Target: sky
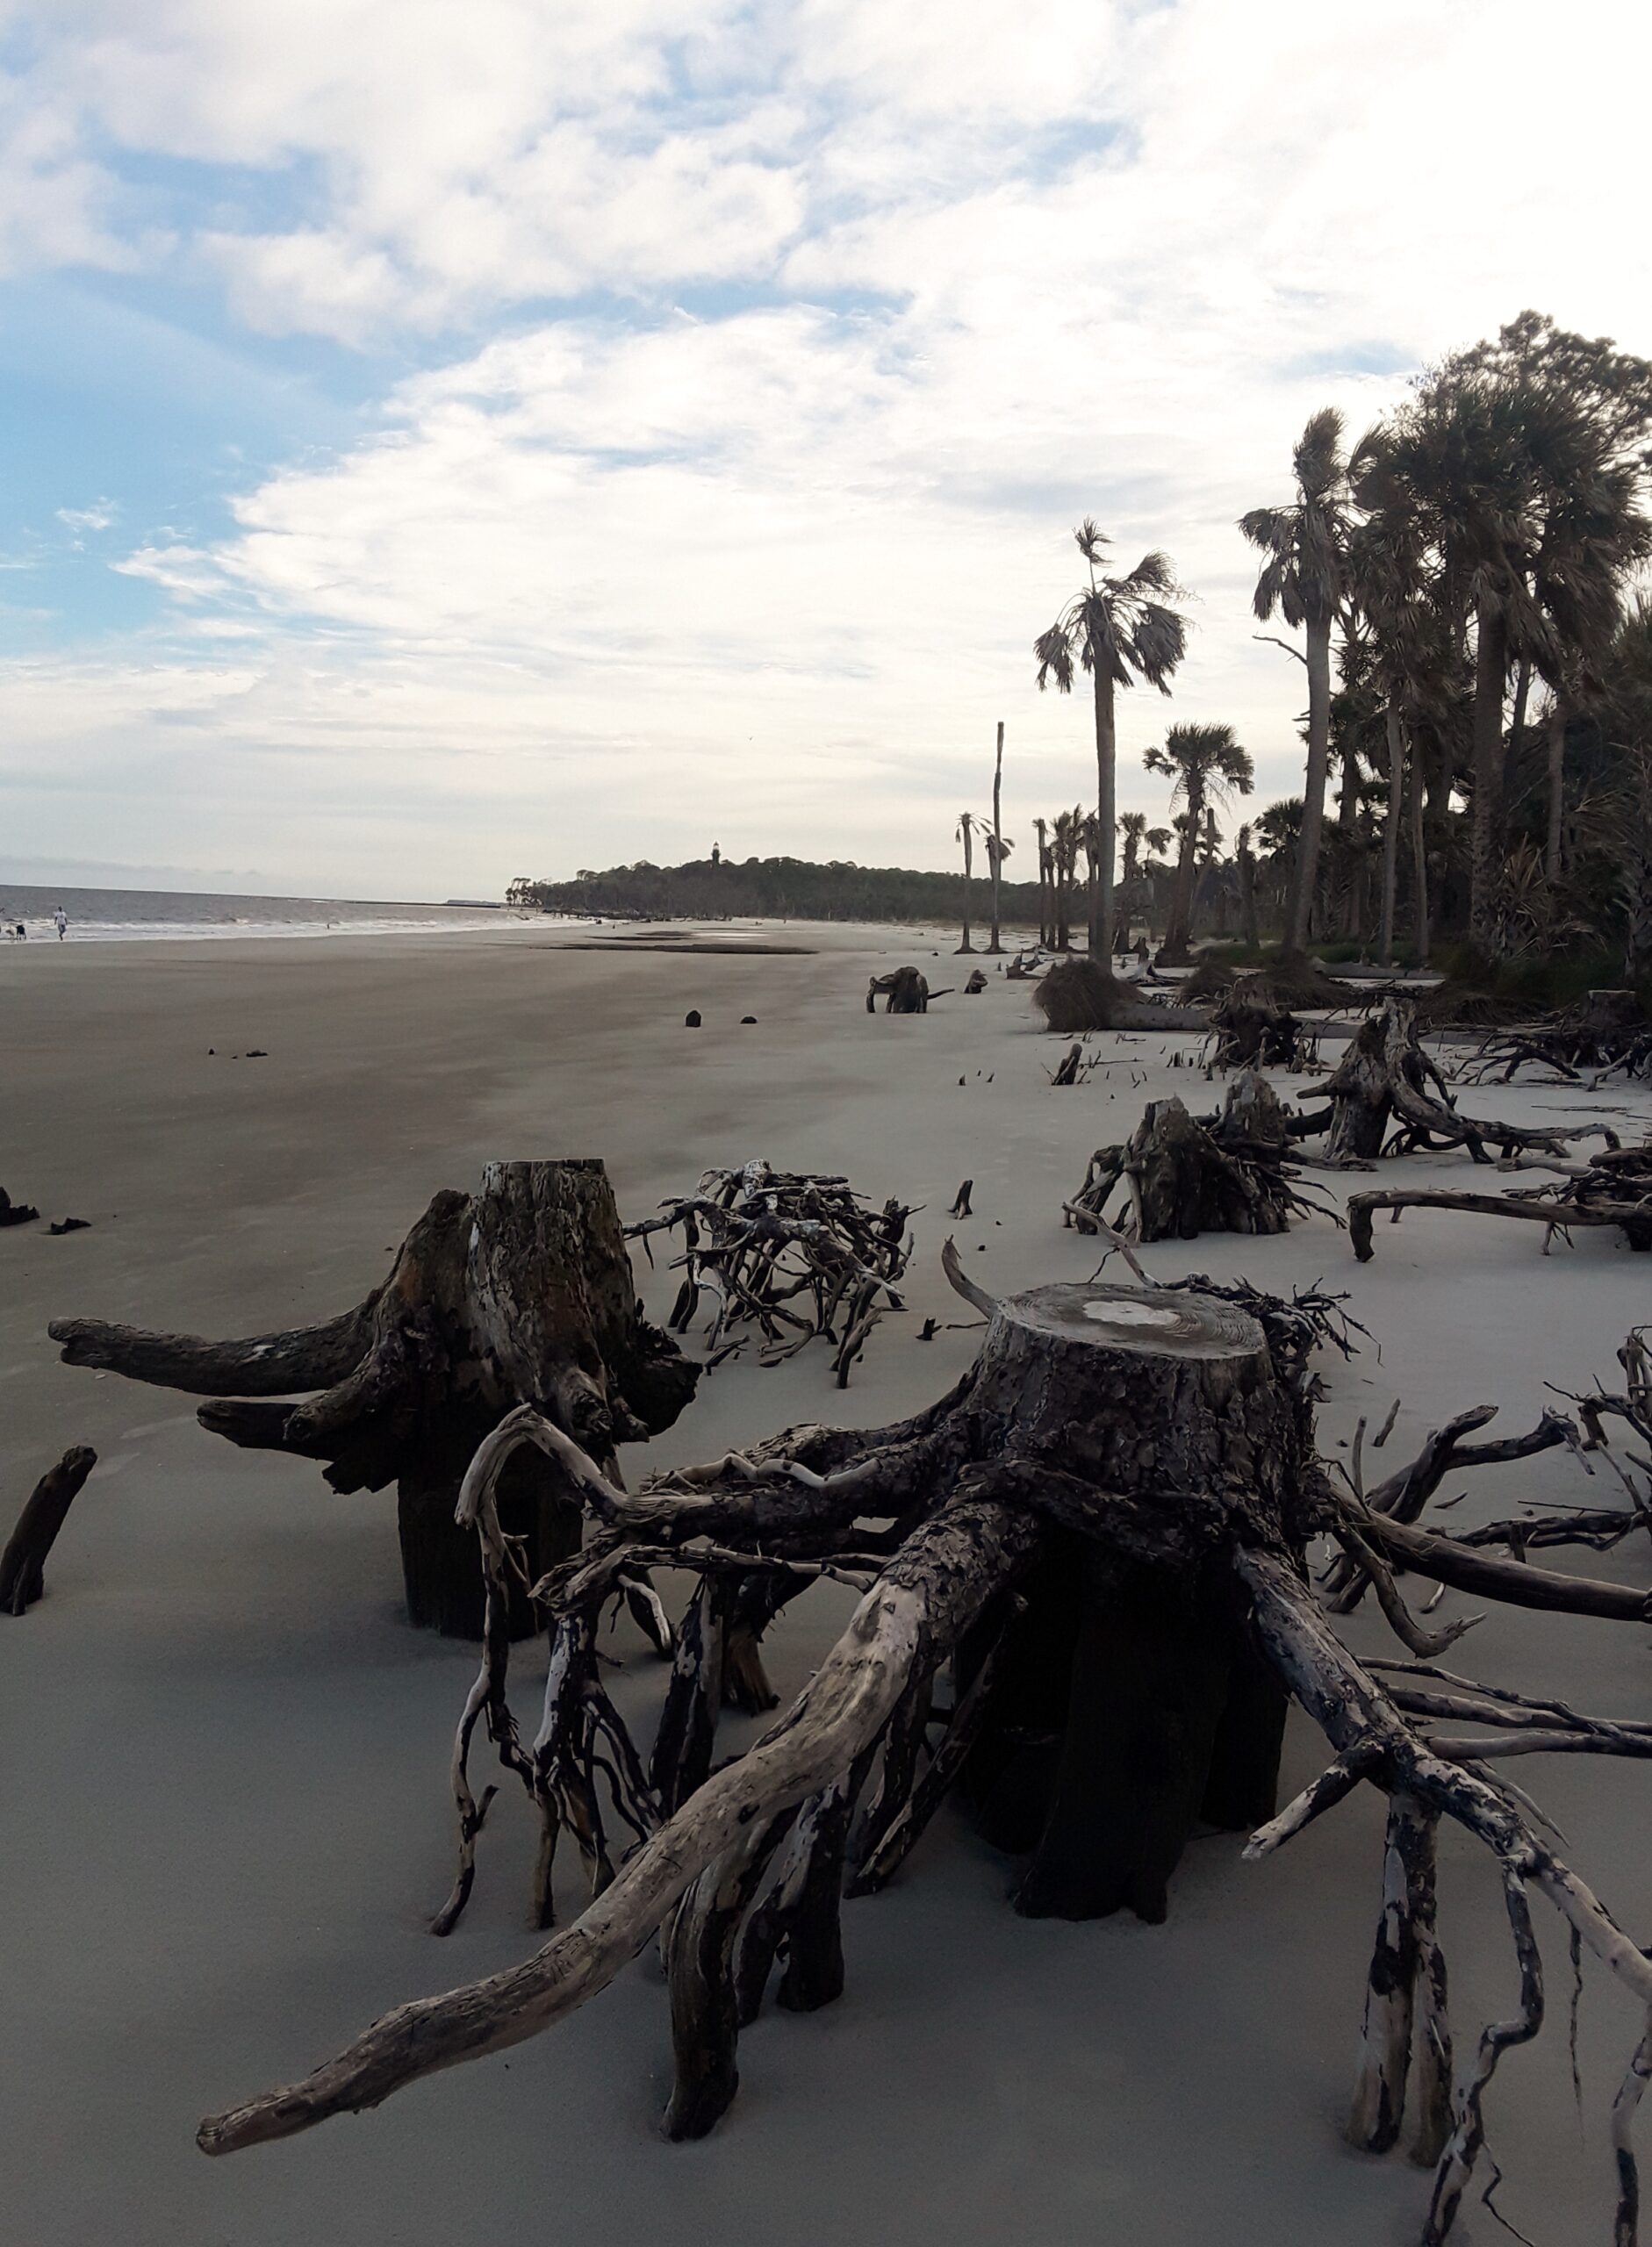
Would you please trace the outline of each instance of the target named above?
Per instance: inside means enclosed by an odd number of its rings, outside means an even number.
[[[995,723],[1006,724],[1006,829],[1094,792],[1088,703],[1036,691],[1031,644],[1081,582],[1072,526],[1093,514],[1123,566],[1162,548],[1189,592],[1190,646],[1170,700],[1139,688],[1119,699],[1119,804],[1164,817],[1166,795],[1139,759],[1174,720],[1229,721],[1256,760],[1258,802],[1297,788],[1303,669],[1257,638],[1240,513],[1288,497],[1291,441],[1327,403],[1359,434],[1430,360],[1530,307],[1652,354],[1642,154],[1652,17],[1627,0],[55,0],[0,7],[0,877],[402,897],[496,896],[513,876],[723,852],[946,865],[959,812],[988,807]]]

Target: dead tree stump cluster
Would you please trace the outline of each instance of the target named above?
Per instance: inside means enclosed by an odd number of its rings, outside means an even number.
[[[1171,1238],[1190,1239],[1207,1231],[1270,1235],[1287,1231],[1292,1217],[1308,1216],[1316,1206],[1298,1191],[1287,1162],[1289,1116],[1268,1085],[1252,1070],[1232,1080],[1221,1112],[1196,1119],[1174,1095],[1150,1103],[1129,1141],[1093,1153],[1081,1188],[1064,1206],[1066,1222],[1081,1231],[1113,1233],[1146,1243]],[[1114,1221],[1108,1220],[1108,1203],[1121,1188],[1121,1207]]]
[[[476,1193],[439,1192],[404,1242],[388,1279],[355,1308],[322,1325],[237,1341],[211,1341],[76,1318],[51,1324],[65,1360],[207,1397],[198,1416],[203,1426],[241,1447],[283,1451],[325,1462],[327,1482],[341,1493],[396,1486],[406,1610],[412,1621],[457,1637],[480,1634],[485,1604],[473,1530],[454,1519],[460,1482],[480,1442],[516,1404],[529,1404],[613,1475],[614,1447],[667,1428],[690,1400],[700,1369],[642,1317],[611,1189],[600,1160],[490,1164]],[[532,1577],[578,1545],[579,1514],[560,1468],[525,1450],[516,1454],[499,1497],[500,1518]],[[511,1599],[511,1628],[535,1627],[531,1604],[517,1591]]]
[[[913,1253],[907,1225],[912,1210],[891,1196],[874,1212],[842,1176],[786,1174],[755,1160],[740,1168],[707,1171],[693,1194],[662,1204],[660,1215],[626,1228],[626,1238],[643,1241],[662,1231],[681,1231],[686,1251],[672,1266],[685,1274],[668,1323],[672,1332],[687,1332],[705,1297],[715,1307],[706,1344],[708,1362],[715,1367],[758,1337],[760,1362],[769,1367],[794,1355],[819,1336],[831,1342],[837,1386],[847,1386],[850,1371],[885,1310],[904,1308],[897,1286]]]
[[[1467,1116],[1458,1109],[1445,1080],[1418,1039],[1413,1009],[1407,1001],[1395,999],[1368,1017],[1354,1037],[1339,1067],[1304,1097],[1325,1100],[1327,1108],[1294,1119],[1291,1134],[1304,1138],[1325,1132],[1325,1158],[1331,1164],[1359,1167],[1381,1155],[1463,1147],[1477,1164],[1492,1161],[1491,1149],[1506,1160],[1530,1152],[1560,1156],[1569,1142],[1599,1130],[1552,1131]]]
[[[583,2005],[662,1930],[676,2064],[667,2134],[702,2136],[736,2094],[738,2038],[783,1956],[782,2004],[810,2007],[842,1989],[839,1898],[887,1881],[952,1784],[960,1784],[988,1831],[1024,1860],[1015,1895],[1023,1913],[1164,1915],[1173,1870],[1196,1820],[1253,1829],[1246,1856],[1261,1860],[1365,1783],[1390,1803],[1352,2130],[1373,2151],[1411,2137],[1435,2166],[1424,2247],[1439,2247],[1485,2153],[1485,2093],[1502,2050],[1536,2032],[1542,2015],[1530,1898],[1541,1896],[1652,2019],[1652,1964],[1555,1851],[1528,1798],[1497,1774],[1499,1759],[1533,1748],[1652,1756],[1652,1724],[1609,1722],[1437,1669],[1464,1620],[1428,1627],[1409,1609],[1399,1570],[1510,1603],[1646,1624],[1652,1600],[1628,1587],[1543,1571],[1415,1526],[1415,1514],[1446,1468],[1523,1455],[1562,1439],[1550,1423],[1505,1447],[1463,1445],[1472,1413],[1368,1497],[1355,1469],[1336,1486],[1316,1452],[1301,1310],[1256,1297],[1262,1318],[1198,1290],[1055,1286],[997,1303],[946,1258],[949,1276],[988,1319],[980,1358],[952,1393],[907,1421],[873,1431],[801,1428],[629,1495],[532,1407],[521,1407],[486,1439],[466,1478],[461,1509],[480,1531],[490,1628],[454,1759],[463,1900],[480,1818],[466,1770],[478,1720],[544,1808],[547,1753],[593,1797],[601,1784],[647,1833],[621,1863],[593,1866],[594,1897],[575,1922],[521,1965],[390,2013],[307,2078],[204,2122],[203,2148],[220,2154],[376,2104],[419,2076],[518,2043]],[[822,1574],[864,1587],[851,1622],[801,1697],[745,1755],[711,1770],[726,1618],[742,1587],[766,1579],[768,1613]],[[636,1572],[667,1563],[700,1577],[647,1774],[605,1701],[565,1698],[556,1650]],[[555,1629],[545,1716],[530,1755],[508,1707],[505,1571],[493,1497],[521,1446],[557,1457],[585,1508],[590,1540],[534,1588]],[[1442,1818],[1486,1847],[1499,1870],[1522,1987],[1517,2018],[1486,2028],[1455,2081],[1433,1863]],[[1307,1584],[1304,1549],[1322,1532],[1341,1548],[1336,1606],[1371,1588],[1411,1659],[1361,1662],[1341,1641]],[[1292,1698],[1325,1733],[1332,1759],[1282,1810],[1275,1804],[1280,1730]],[[1620,2244],[1633,2241],[1638,2185],[1627,2122],[1652,2067],[1652,2030],[1633,2057],[1613,2116]],[[950,1663],[955,1691],[937,1715],[935,1688]]]

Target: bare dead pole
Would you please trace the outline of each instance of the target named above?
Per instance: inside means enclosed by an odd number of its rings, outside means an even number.
[[[404,1241],[389,1279],[354,1309],[323,1325],[241,1341],[216,1342],[83,1320],[54,1321],[48,1330],[69,1364],[97,1367],[212,1399],[198,1413],[203,1426],[242,1447],[275,1449],[323,1461],[328,1483],[341,1493],[396,1485],[404,1580],[409,1619],[452,1636],[480,1636],[485,1602],[472,1532],[455,1525],[455,1504],[464,1471],[482,1439],[517,1403],[530,1403],[599,1460],[612,1462],[614,1447],[668,1427],[690,1399],[700,1369],[642,1317],[608,1179],[600,1160],[490,1164],[475,1195],[440,1192]],[[526,1454],[513,1461],[499,1501],[506,1533],[521,1540],[528,1579],[552,1563],[578,1530],[578,1516],[557,1466]],[[534,1628],[531,1609],[518,1587],[510,1593],[514,1629]]]
[[[1287,1164],[1286,1114],[1266,1082],[1247,1070],[1232,1082],[1221,1114],[1195,1119],[1174,1096],[1149,1103],[1130,1141],[1094,1152],[1078,1192],[1064,1204],[1065,1222],[1082,1231],[1117,1230],[1140,1242],[1192,1238],[1211,1230],[1268,1235],[1287,1230],[1292,1217],[1311,1215],[1317,1206],[1298,1192]],[[1109,1224],[1109,1203],[1121,1188],[1124,1205]]]
[[[87,1445],[72,1447],[40,1480],[22,1510],[0,1560],[0,1611],[18,1617],[43,1596],[44,1565],[75,1499],[97,1461],[95,1450]]]
[[[998,721],[996,730],[996,746],[993,793],[993,824],[988,844],[991,879],[991,923],[988,952],[995,954],[1002,952],[1001,932],[1001,882],[1002,863],[1005,853],[1001,815],[1002,779],[1005,729],[1003,721]]]
[[[627,1238],[647,1241],[657,1231],[681,1231],[685,1253],[672,1263],[685,1276],[668,1323],[674,1332],[688,1332],[705,1299],[715,1307],[705,1343],[714,1366],[755,1339],[761,1363],[778,1364],[822,1336],[834,1346],[833,1368],[841,1387],[885,1309],[904,1308],[898,1287],[913,1250],[907,1225],[913,1210],[891,1197],[875,1210],[841,1176],[782,1173],[758,1160],[743,1167],[705,1173],[693,1194],[662,1204],[660,1215],[627,1228]]]

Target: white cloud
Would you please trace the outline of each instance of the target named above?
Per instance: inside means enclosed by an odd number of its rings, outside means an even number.
[[[103,498],[86,508],[58,508],[55,518],[75,534],[99,533],[110,529],[118,519],[119,509],[111,501]],[[82,542],[77,536],[75,544]]]
[[[399,385],[354,450],[276,472],[241,494],[231,535],[208,542],[154,532],[118,565],[175,603],[176,631],[144,653],[0,678],[0,741],[52,740],[58,767],[104,759],[180,773],[238,857],[305,793],[292,845],[467,851],[442,884],[477,887],[532,859],[549,867],[722,840],[934,861],[1005,717],[1021,800],[1069,800],[1089,784],[1085,710],[1035,693],[1029,645],[1076,580],[1068,525],[1094,511],[1127,556],[1161,544],[1201,598],[1174,714],[1232,720],[1281,793],[1297,764],[1296,668],[1252,639],[1249,560],[1232,526],[1242,507],[1283,494],[1289,442],[1311,409],[1335,401],[1357,429],[1419,362],[1536,302],[1568,324],[1652,348],[1652,291],[1612,216],[1639,207],[1640,102],[1652,35],[1609,0],[1577,0],[1560,37],[1537,0],[1384,0],[999,4],[598,1],[296,0],[282,10],[227,9],[213,0],[57,0],[35,90],[48,123],[31,176],[82,183],[41,190],[40,240],[94,245],[122,212],[123,151],[292,173],[289,210],[272,190],[252,224],[219,183],[181,226],[178,255],[217,274],[246,326],[377,345],[409,328],[442,339],[449,362]],[[1138,693],[1123,707],[1124,800],[1159,808],[1134,762],[1173,711]],[[578,295],[605,308],[551,320],[542,300]]]

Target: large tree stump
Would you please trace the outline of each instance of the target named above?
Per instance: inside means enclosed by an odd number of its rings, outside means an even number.
[[[236,1342],[213,1342],[75,1319],[51,1325],[65,1360],[220,1400],[200,1407],[201,1425],[241,1447],[286,1451],[327,1462],[327,1481],[341,1492],[396,1485],[406,1609],[413,1622],[456,1636],[480,1636],[485,1595],[474,1530],[454,1520],[459,1484],[479,1442],[514,1405],[529,1404],[612,1473],[614,1446],[668,1427],[690,1399],[700,1369],[642,1317],[611,1189],[600,1160],[490,1164],[476,1195],[442,1191],[406,1238],[388,1280],[356,1309],[323,1325]],[[578,1547],[580,1521],[562,1464],[527,1447],[512,1457],[499,1490],[500,1524],[517,1538],[526,1583]],[[513,1592],[512,1625],[518,1633],[537,1626],[521,1585]]]
[[[1036,1396],[1038,1418],[1050,1431],[1065,1422],[1071,1472],[1096,1490],[1110,1526],[1099,1541],[1080,1517],[1053,1533],[1052,1563],[1031,1580],[1003,1662],[997,1713],[989,1712],[966,1779],[989,1837],[1033,1854],[1015,1899],[1024,1915],[1084,1919],[1128,1908],[1152,1922],[1166,1917],[1167,1881],[1209,1800],[1222,1805],[1224,1824],[1255,1823],[1272,1813],[1285,1700],[1282,1688],[1256,1691],[1254,1662],[1246,1654],[1243,1609],[1219,1555],[1234,1533],[1261,1535],[1276,1549],[1295,1551],[1301,1439],[1296,1403],[1276,1380],[1262,1328],[1244,1312],[1213,1297],[1093,1287],[1044,1289],[1000,1305],[981,1360],[996,1392]],[[1257,1515],[1242,1533],[1234,1507]]]
[[[1498,1561],[1363,1501],[1357,1468],[1339,1490],[1314,1453],[1307,1310],[1246,1290],[1052,1287],[998,1303],[947,1256],[948,1276],[988,1318],[980,1357],[953,1391],[908,1421],[874,1431],[803,1427],[628,1494],[528,1407],[500,1424],[467,1474],[462,1504],[486,1531],[490,1493],[512,1444],[532,1444],[566,1463],[594,1524],[593,1540],[538,1590],[559,1631],[588,1625],[629,1570],[668,1561],[715,1578],[846,1576],[865,1596],[803,1693],[745,1754],[712,1770],[615,1871],[573,1926],[504,1972],[391,2011],[305,2079],[204,2122],[198,2143],[215,2154],[289,2134],[545,2030],[600,1991],[665,1924],[677,2082],[666,2123],[672,2136],[697,2136],[715,2125],[737,2085],[736,2042],[785,1945],[790,2004],[830,2002],[842,1981],[837,1915],[844,1862],[866,1848],[864,1886],[881,1886],[965,1761],[1016,1807],[1024,1912],[1162,1913],[1168,1878],[1195,1820],[1248,1824],[1273,1805],[1282,1692],[1322,1729],[1335,1760],[1253,1836],[1246,1856],[1263,1858],[1368,1781],[1396,1805],[1354,2126],[1362,2143],[1391,2143],[1411,2107],[1421,2150],[1440,2154],[1425,2242],[1443,2241],[1485,2144],[1484,2093],[1502,2050],[1537,2031],[1541,2007],[1528,1897],[1544,1896],[1649,2017],[1652,1964],[1554,1850],[1495,1760],[1535,1750],[1652,1757],[1652,1725],[1599,1719],[1427,1667],[1463,1624],[1430,1633],[1407,1609],[1397,1568],[1500,1601],[1645,1624],[1649,1601],[1631,1588]],[[1433,1926],[1431,1826],[1443,1816],[1487,1848],[1498,1865],[1522,1984],[1519,2014],[1484,2029],[1451,2095],[1446,1974]],[[1342,1645],[1305,1580],[1304,1540],[1324,1530],[1362,1568],[1412,1662],[1364,1665]],[[492,1641],[466,1706],[454,1762],[463,1874],[474,1823],[464,1758],[480,1709],[508,1766],[526,1764],[505,1694],[507,1648]],[[1627,2121],[1652,2065],[1648,2033],[1613,2110],[1620,2240],[1631,2243],[1638,2187]],[[973,1670],[926,1766],[922,1742],[930,1685],[946,1661]],[[701,1719],[715,1716],[715,1633],[684,1649]],[[602,1767],[624,1727],[587,1698],[583,1721],[603,1733]],[[549,1704],[533,1762],[571,1739]],[[592,1743],[567,1751],[595,1770]]]

